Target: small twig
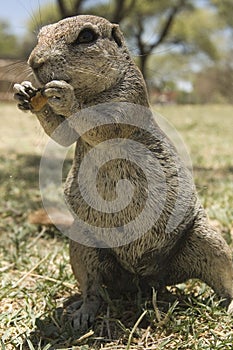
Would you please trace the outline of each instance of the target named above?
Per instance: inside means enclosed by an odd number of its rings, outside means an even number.
[[[95,331],[91,330],[90,331],[83,335],[79,338],[73,342],[73,345],[75,345],[79,343],[88,338],[94,334],[94,332]]]
[[[30,276],[33,271],[37,269],[36,268],[40,265],[48,258],[49,254],[41,260],[32,268],[13,285],[12,288],[15,288],[23,281],[29,276]]]
[[[145,310],[140,316],[136,322],[129,336],[128,342],[126,348],[126,350],[129,350],[130,348],[132,338],[135,331],[138,326],[146,314],[147,312],[147,310]]]
[[[71,289],[74,289],[74,285],[70,283],[66,282],[63,282],[57,279],[52,278],[47,276],[40,275],[32,273],[29,275],[32,277],[34,277],[49,281],[56,283],[59,282],[64,286]],[[22,273],[21,271],[20,273]]]
[[[12,263],[6,266],[1,267],[0,269],[0,273],[4,272],[8,270],[14,266],[15,264],[16,263]]]
[[[153,287],[152,298],[152,302],[155,313],[156,318],[159,323],[161,322],[161,315],[157,305],[157,293]]]
[[[112,339],[111,333],[109,320],[110,318],[110,308],[108,304],[107,309],[107,315],[106,313],[107,319],[104,321],[106,322],[108,337],[110,339]]]
[[[178,301],[175,301],[171,307],[169,309],[167,313],[166,313],[164,318],[159,322],[158,322],[157,326],[159,327],[163,327],[167,324],[170,319],[171,315],[175,309],[176,307],[179,303]]]
[[[95,338],[95,343],[94,341],[93,347],[96,348],[96,346],[101,339],[102,341],[103,337],[104,325],[105,321],[103,318],[100,326],[100,331],[97,333],[99,333],[98,338]]]
[[[150,335],[150,332],[151,328],[152,327],[148,326],[142,337],[142,341],[144,341],[145,339],[146,349],[148,346],[148,339]]]
[[[46,229],[45,225],[40,232],[34,240],[29,244],[27,248],[29,249],[35,245],[38,240],[42,237],[46,230]]]

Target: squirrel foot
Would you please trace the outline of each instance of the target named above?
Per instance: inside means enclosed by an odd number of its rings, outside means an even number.
[[[95,300],[83,302],[79,301],[72,303],[67,309],[67,313],[68,315],[71,319],[73,328],[77,330],[84,331],[88,329],[94,323],[95,317],[100,305],[100,301],[97,299],[93,299]]]

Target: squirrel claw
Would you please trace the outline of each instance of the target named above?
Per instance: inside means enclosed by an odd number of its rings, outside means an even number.
[[[34,96],[38,90],[39,89],[34,88],[30,81],[25,81],[21,83],[23,84],[17,84],[19,83],[14,84],[13,89],[16,95],[20,95],[24,96],[28,98],[30,98]]]
[[[13,87],[14,93],[14,99],[18,101],[18,108],[21,110],[25,111],[32,110],[31,101],[31,99],[35,96],[38,91],[38,89],[33,87],[33,86],[30,81],[25,81],[20,84],[16,83]]]

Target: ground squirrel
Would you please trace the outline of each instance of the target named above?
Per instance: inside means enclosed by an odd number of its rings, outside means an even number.
[[[124,233],[124,222],[128,223],[139,215],[149,195],[152,205],[152,211],[156,212],[158,206],[164,201],[158,216],[151,227],[140,235],[123,245],[115,244],[103,247],[88,243],[89,236],[93,238],[93,233],[84,230],[82,234],[87,238],[87,246],[75,240],[70,240],[70,257],[72,268],[81,288],[83,297],[82,306],[74,304],[73,322],[74,328],[85,329],[93,322],[101,302],[101,287],[103,283],[109,290],[128,289],[136,278],[139,285],[159,288],[184,281],[190,278],[199,278],[213,288],[220,297],[225,299],[231,313],[232,309],[233,285],[233,275],[231,253],[221,234],[211,227],[196,194],[195,188],[190,180],[190,171],[186,169],[169,140],[160,130],[155,121],[148,116],[149,121],[162,137],[157,138],[144,129],[131,124],[124,110],[124,103],[148,109],[149,105],[146,88],[142,75],[131,58],[124,39],[119,27],[103,18],[93,16],[84,15],[65,19],[42,28],[38,37],[38,43],[30,55],[28,62],[33,71],[38,83],[36,89],[30,82],[15,85],[15,95],[20,109],[35,113],[46,133],[60,143],[66,145],[72,140],[78,139],[72,168],[68,176],[65,187],[66,199],[73,213],[86,220],[92,225],[113,227]],[[114,162],[110,161],[100,168],[96,179],[99,193],[106,201],[114,201],[116,194],[116,187],[119,180],[126,179],[134,184],[133,200],[121,211],[102,213],[86,204],[78,187],[78,175],[83,157],[95,145],[115,137],[120,138],[123,144],[129,139],[138,144],[142,144],[149,149],[158,165],[162,170],[167,193],[164,199],[158,186],[150,189],[142,170],[129,160],[118,158]],[[100,127],[94,127],[79,137],[79,120],[78,112],[87,109],[91,106],[99,106],[106,103],[103,113],[107,119],[110,114],[110,122]],[[183,212],[182,218],[173,230],[167,229],[170,216],[177,202],[179,183],[179,176],[189,187],[187,201],[178,202]],[[150,180],[160,182],[160,174],[151,162],[147,168]],[[58,132],[59,126],[69,120],[70,116],[76,123],[75,129],[67,124],[65,130],[65,137]],[[124,114],[125,124],[111,121],[111,107],[118,114]],[[135,154],[141,151],[134,149]]]

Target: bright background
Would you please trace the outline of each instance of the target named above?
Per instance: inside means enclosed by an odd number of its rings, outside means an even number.
[[[29,18],[34,16],[32,15],[35,10],[40,8],[40,6],[44,4],[48,4],[49,2],[53,3],[55,1],[45,0],[7,0],[1,3],[0,19],[7,19],[11,26],[12,32],[17,35],[23,35],[26,31],[26,25],[25,25]]]

